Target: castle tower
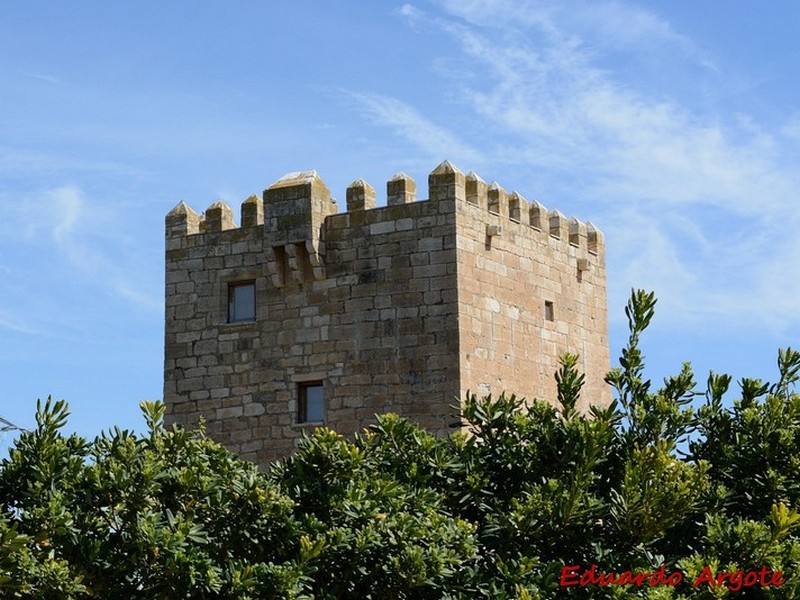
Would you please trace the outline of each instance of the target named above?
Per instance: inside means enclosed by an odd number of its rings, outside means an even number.
[[[182,202],[166,216],[165,398],[168,422],[191,427],[203,416],[209,435],[259,465],[291,453],[303,432],[322,423],[346,435],[361,430],[377,413],[396,412],[435,432],[445,435],[457,419],[453,408],[468,391],[480,394],[511,392],[530,398],[554,399],[557,358],[563,352],[579,353],[586,380],[582,404],[608,404],[611,392],[602,380],[609,367],[604,242],[596,227],[570,218],[470,173],[466,176],[446,160],[428,176],[428,200],[416,200],[416,182],[401,172],[387,182],[387,206],[376,207],[375,189],[360,179],[348,186],[346,212],[339,212],[325,184],[314,171],[290,173],[241,205],[241,227],[235,226],[230,207],[216,201],[201,217]]]

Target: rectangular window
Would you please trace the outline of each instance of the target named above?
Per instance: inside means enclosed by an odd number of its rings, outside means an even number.
[[[552,301],[545,301],[544,306],[545,319],[548,321],[554,321],[554,305]]]
[[[324,420],[324,392],[322,382],[303,382],[298,385],[298,408],[297,423],[322,423]]]
[[[256,315],[255,288],[255,282],[251,281],[247,282],[240,282],[228,284],[228,322],[233,323],[255,321]]]

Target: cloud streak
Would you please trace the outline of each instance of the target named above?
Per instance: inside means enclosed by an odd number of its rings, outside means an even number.
[[[446,157],[466,163],[475,163],[483,160],[481,152],[461,140],[451,132],[428,119],[416,108],[398,99],[382,95],[355,91],[344,92],[348,98],[355,103],[365,118],[375,124],[388,127],[398,135],[434,159],[439,160]]]
[[[43,81],[53,84],[59,84],[60,80],[53,76],[44,74],[36,73],[26,73],[26,75],[32,78]]]
[[[127,221],[108,203],[99,211],[97,204],[88,202],[84,191],[76,185],[63,185],[9,203],[8,219],[0,225],[0,230],[5,242],[28,247],[31,265],[38,261],[45,264],[60,276],[66,277],[91,289],[107,291],[138,308],[153,312],[162,310],[162,302],[160,297],[142,290],[139,281],[146,281],[147,277],[138,277],[135,270],[124,266],[130,258],[124,244],[124,236],[119,224]],[[4,308],[0,305],[0,326],[20,332],[42,332],[41,328],[7,315],[14,314],[14,302],[19,303],[19,298],[6,298],[4,302],[12,302]],[[19,269],[14,265],[7,265],[11,276],[27,277],[19,285],[19,293],[35,294],[40,284],[41,274],[30,270],[26,264],[24,269]],[[103,231],[112,231],[111,236],[104,235]]]
[[[64,245],[70,242],[69,238],[75,229],[79,218],[84,210],[84,205],[80,190],[74,186],[64,186],[51,191],[48,195],[56,208],[57,218],[56,222],[52,230],[53,237],[57,243]]]
[[[722,101],[702,111],[681,99],[682,89],[667,93],[609,65],[603,58],[618,51],[653,57],[655,64],[678,53],[689,82],[705,73],[715,76],[724,65],[653,12],[621,2],[560,5],[544,2],[446,0],[440,4],[447,16],[431,16],[409,3],[399,13],[414,25],[424,22],[449,35],[473,70],[484,75],[478,83],[464,77],[459,94],[493,135],[481,141],[496,169],[511,165],[535,167],[546,183],[591,209],[589,213],[608,234],[611,303],[622,303],[632,285],[655,288],[676,325],[691,327],[710,322],[738,327],[743,317],[774,329],[800,326],[800,285],[786,278],[800,256],[800,241],[787,233],[800,227],[800,210],[796,202],[800,185],[794,164],[800,139],[797,115],[788,117],[780,128],[769,128],[748,115],[730,112]],[[361,96],[367,115],[387,125],[394,114],[395,126],[419,144],[429,126],[414,108],[394,98]],[[434,148],[453,142],[444,134],[428,147]]]
[[[98,174],[106,173],[111,175],[123,177],[143,177],[143,171],[121,163],[86,160],[75,156],[68,156],[38,152],[10,146],[0,146],[0,173],[7,177],[32,174],[45,175],[56,173],[71,173],[83,171]]]

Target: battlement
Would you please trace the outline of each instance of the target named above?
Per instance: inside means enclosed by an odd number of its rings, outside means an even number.
[[[610,402],[610,392],[603,378],[609,366],[607,330],[604,240],[597,227],[542,205],[444,161],[428,175],[428,199],[417,199],[417,183],[405,173],[397,173],[386,182],[385,205],[381,205],[374,186],[356,178],[345,190],[345,210],[341,211],[316,171],[291,172],[242,202],[238,227],[231,207],[220,199],[199,214],[182,201],[166,215],[165,398],[168,422],[192,426],[202,417],[211,436],[259,464],[290,453],[307,427],[323,423],[346,435],[359,431],[378,413],[396,412],[439,434],[446,434],[454,421],[453,402],[468,392],[497,395],[506,390],[528,398],[556,398],[554,375],[562,352],[579,353],[586,378],[583,404]]]
[[[491,236],[501,235],[503,223],[522,226],[515,229],[516,235],[522,235],[526,227],[530,229],[529,235],[561,240],[596,257],[604,248],[603,234],[591,223],[567,217],[558,210],[549,210],[537,201],[530,202],[517,191],[507,192],[497,181],[487,184],[475,171],[465,174],[446,159],[428,176],[428,200],[417,200],[417,186],[415,180],[401,172],[389,179],[386,185],[386,205],[378,208],[375,188],[363,179],[354,180],[346,190],[346,212],[339,214],[337,204],[316,171],[289,172],[264,190],[262,197],[250,196],[241,205],[241,228],[264,227],[268,243],[274,247],[301,244],[311,255],[324,256],[324,227],[344,227],[405,219],[414,215],[413,205],[420,203],[450,201],[469,204],[485,211],[487,227],[491,226]],[[168,239],[203,233],[218,233],[238,228],[234,223],[232,208],[218,199],[201,216],[182,201],[166,216],[166,235]],[[368,217],[361,215],[353,219],[347,217],[363,211],[378,211]],[[180,247],[180,242],[173,242],[167,247]],[[331,215],[338,218],[325,223]]]

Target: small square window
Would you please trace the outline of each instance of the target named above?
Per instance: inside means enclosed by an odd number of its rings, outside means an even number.
[[[298,384],[298,408],[297,423],[322,423],[324,420],[324,391],[322,382],[306,382]]]
[[[545,301],[544,305],[544,309],[545,319],[548,321],[554,321],[554,303],[551,301]]]
[[[255,289],[255,281],[228,284],[228,322],[231,323],[254,321],[256,316]]]

